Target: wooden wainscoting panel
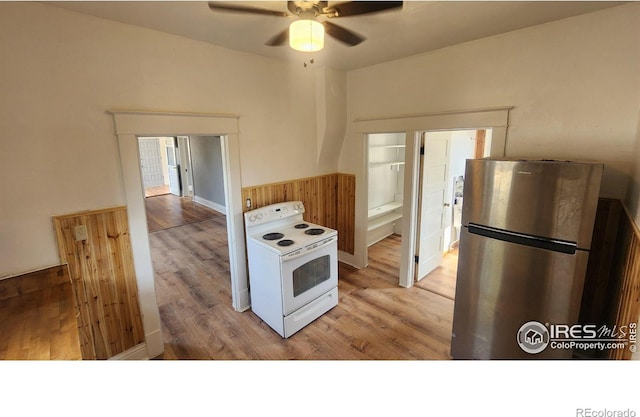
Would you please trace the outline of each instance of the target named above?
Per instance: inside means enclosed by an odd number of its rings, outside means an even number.
[[[339,238],[338,246],[341,251],[354,255],[355,245],[355,186],[356,184],[355,175],[349,174],[338,174],[337,216],[337,229],[339,232],[338,238]]]
[[[330,174],[322,176],[299,179],[286,182],[274,183],[242,188],[243,202],[250,198],[252,209],[286,201],[302,201],[305,206],[304,220],[335,229],[335,222],[337,178],[338,174]],[[245,212],[250,210],[243,204]]]
[[[580,316],[580,324],[604,325],[607,318],[611,317],[611,300],[614,295],[617,283],[615,277],[612,273],[621,221],[624,211],[620,200],[599,198],[598,203],[585,279]]]
[[[304,220],[338,230],[338,249],[353,254],[353,238],[355,215],[355,176],[346,174],[329,174],[321,176],[300,179],[284,182],[242,188],[242,194],[243,202],[250,198],[252,209],[254,209],[268,205],[286,201],[302,201],[305,206]],[[244,211],[249,211],[243,203]]]
[[[127,214],[125,206],[111,209],[100,210],[55,217],[54,221],[62,262],[68,264],[76,306],[80,341],[83,359],[106,359],[123,352],[144,341],[144,334],[138,300],[138,293],[129,234]],[[76,241],[74,231],[75,226],[86,225],[88,239]]]
[[[485,146],[486,134],[486,130],[477,130],[476,133],[476,142],[474,154],[474,158],[477,159],[482,159],[484,156]]]
[[[633,222],[632,217],[628,213],[622,216],[622,221],[620,227],[620,237],[618,241],[617,248],[616,266],[613,272],[620,280],[614,300],[617,304],[615,319],[613,322],[620,329],[623,325],[626,330],[631,323],[637,323],[640,312],[640,232]],[[628,349],[611,349],[609,357],[612,359],[630,359],[633,353]]]

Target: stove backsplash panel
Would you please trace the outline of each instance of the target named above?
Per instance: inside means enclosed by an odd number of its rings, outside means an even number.
[[[249,210],[280,202],[301,200],[305,206],[304,219],[309,222],[338,230],[338,249],[349,254],[354,254],[355,192],[355,175],[349,174],[336,173],[332,174],[248,187],[242,188],[242,198],[244,202],[251,200],[251,209],[243,205],[245,212]]]

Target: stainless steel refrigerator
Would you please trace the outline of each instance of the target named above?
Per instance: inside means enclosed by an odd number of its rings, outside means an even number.
[[[543,337],[544,327],[550,324],[577,324],[603,169],[603,164],[573,162],[494,159],[467,160],[463,199],[462,228],[460,241],[453,324],[451,355],[455,359],[569,359],[572,355],[571,349],[546,349],[533,353],[523,350],[519,333],[525,324],[531,322],[540,323],[531,335]]]

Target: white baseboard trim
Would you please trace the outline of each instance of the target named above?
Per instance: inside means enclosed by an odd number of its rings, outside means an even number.
[[[194,201],[199,204],[201,204],[212,209],[217,211],[225,215],[227,214],[226,211],[226,207],[203,198],[196,195],[194,197]]]
[[[145,342],[139,344],[119,354],[108,359],[110,360],[148,360],[160,356],[164,351],[164,343],[163,345],[161,330],[157,330],[145,335]]]
[[[123,352],[108,359],[109,360],[146,360],[150,359],[147,353],[146,343],[143,342]]]

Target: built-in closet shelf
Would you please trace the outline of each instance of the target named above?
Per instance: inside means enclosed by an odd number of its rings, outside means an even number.
[[[400,202],[390,202],[392,203],[385,204],[368,210],[368,219],[371,220],[378,217],[388,214],[402,207],[404,203]]]
[[[373,208],[368,210],[368,231],[376,229],[380,227],[394,222],[402,217],[401,209],[403,204],[401,201],[397,201]]]
[[[392,134],[371,134],[368,138],[368,211],[366,239],[368,247],[393,234],[401,235],[402,231],[402,209],[405,163],[406,138],[404,133],[394,133]]]
[[[370,168],[371,167],[380,166],[396,166],[403,165],[406,163],[403,161],[389,161],[385,162],[377,162],[369,163]]]
[[[402,218],[402,213],[397,213],[393,212],[386,215],[373,219],[368,222],[368,231],[370,231],[385,225],[393,222],[401,218]]]

